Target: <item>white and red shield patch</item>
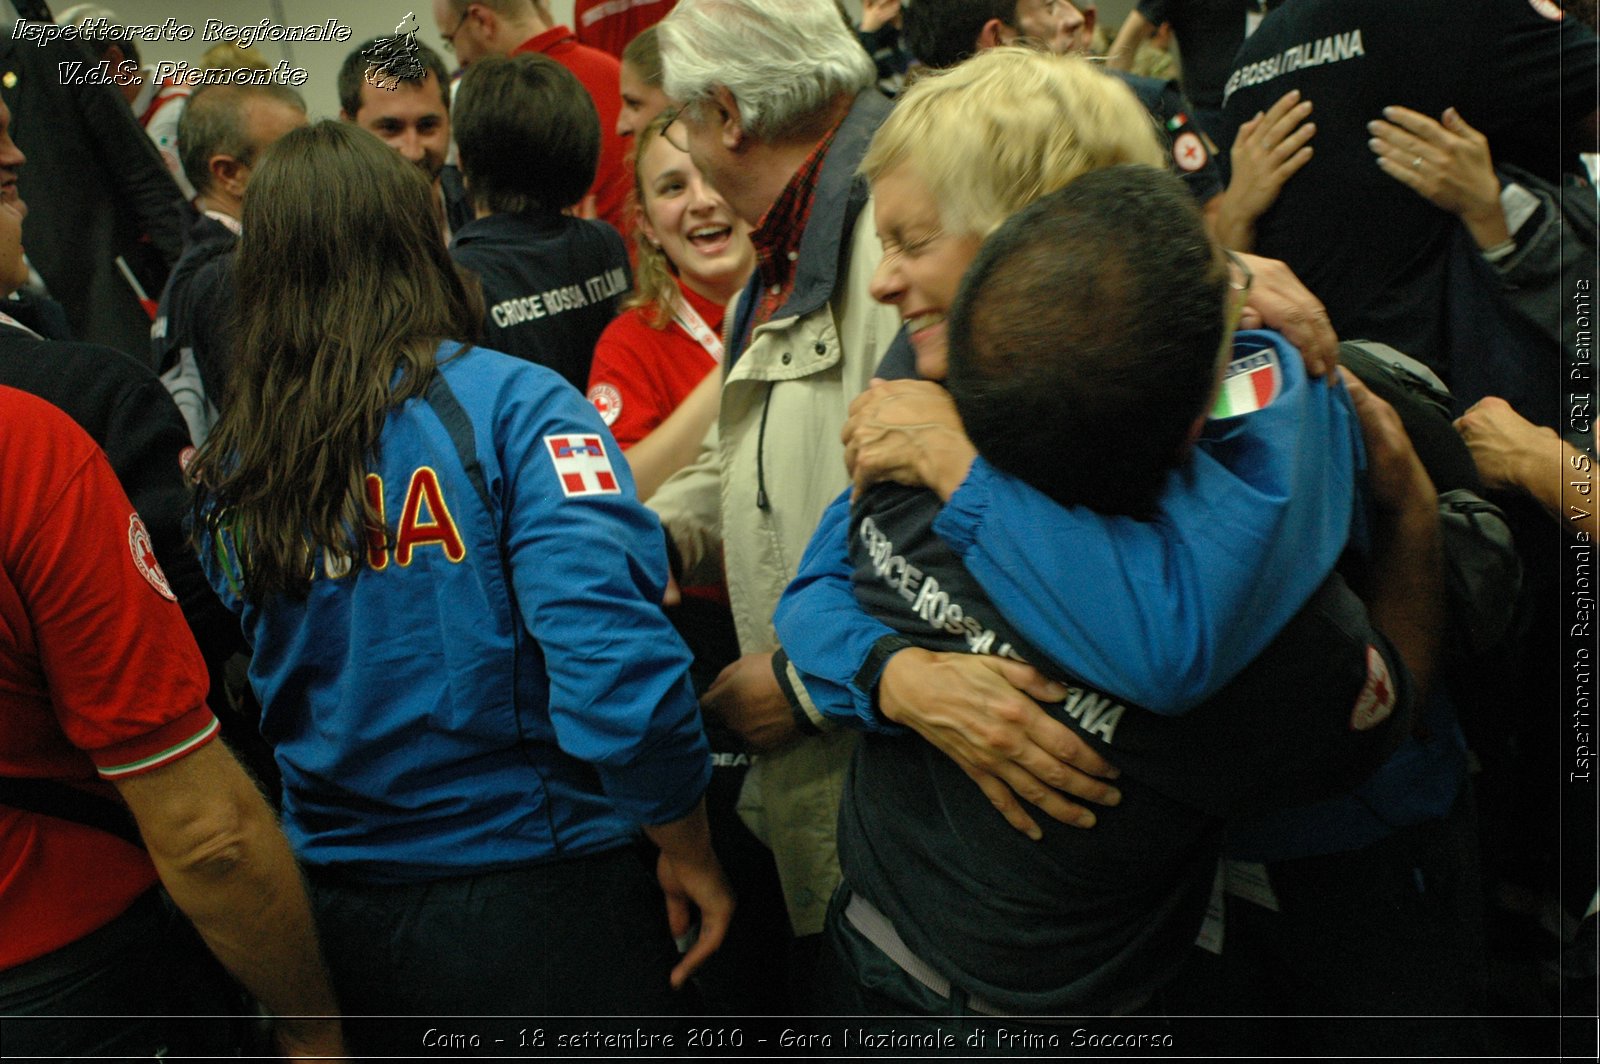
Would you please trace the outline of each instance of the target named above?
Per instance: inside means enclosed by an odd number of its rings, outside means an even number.
[[[619,390],[609,383],[597,383],[590,388],[587,398],[595,407],[604,422],[608,427],[613,425],[622,412],[623,399]]]
[[[1185,172],[1193,172],[1199,170],[1207,163],[1209,156],[1204,143],[1194,131],[1186,130],[1173,139],[1173,157],[1176,165]]]
[[[1361,731],[1371,729],[1389,717],[1396,705],[1397,692],[1384,658],[1375,647],[1368,645],[1367,650],[1367,679],[1356,700],[1350,721],[1352,730]]]
[[[621,490],[601,438],[593,435],[544,436],[544,441],[551,456],[564,496],[569,498],[596,495],[621,494]]]
[[[156,559],[148,530],[136,512],[129,516],[128,543],[135,566],[148,583],[161,595],[170,601],[178,601]]]

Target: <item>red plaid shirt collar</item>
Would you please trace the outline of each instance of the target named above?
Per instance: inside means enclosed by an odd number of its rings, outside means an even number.
[[[760,297],[751,324],[758,325],[770,320],[793,292],[799,248],[814,202],[822,165],[839,126],[837,125],[822,138],[803,162],[751,234],[757,255],[757,276],[760,286]]]

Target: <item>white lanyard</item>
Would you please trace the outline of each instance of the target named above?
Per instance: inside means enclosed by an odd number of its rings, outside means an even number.
[[[678,308],[674,316],[675,322],[703,347],[716,363],[721,364],[724,356],[724,347],[719,337],[710,329],[701,316],[685,297],[678,300]]]
[[[10,326],[20,330],[37,339],[43,340],[44,339],[41,335],[15,319],[0,310],[0,325]]]

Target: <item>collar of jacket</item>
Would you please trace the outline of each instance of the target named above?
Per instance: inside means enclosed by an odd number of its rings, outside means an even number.
[[[569,216],[536,208],[524,214],[501,212],[474,219],[453,232],[452,249],[475,242],[502,243],[538,238],[560,231],[567,222]]]
[[[801,240],[794,288],[785,303],[773,314],[771,321],[806,315],[822,307],[832,297],[840,273],[841,259],[850,245],[854,225],[869,196],[868,184],[855,173],[874,135],[891,110],[891,103],[873,86],[858,92],[828,151],[819,176],[813,207]],[[750,331],[749,314],[758,301],[755,289],[760,279],[754,275],[739,301],[740,319],[734,337],[739,349],[729,357],[729,367],[747,344]]]

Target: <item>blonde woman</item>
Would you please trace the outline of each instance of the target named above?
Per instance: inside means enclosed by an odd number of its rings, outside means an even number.
[[[868,729],[846,787],[838,837],[845,882],[830,913],[842,1012],[924,1012],[963,1027],[977,1017],[1148,1010],[1199,931],[1226,816],[1246,806],[1338,793],[1376,766],[1403,736],[1411,689],[1401,661],[1330,567],[1344,548],[1353,507],[1358,421],[1342,392],[1309,379],[1296,352],[1275,333],[1229,335],[1238,306],[1228,269],[1175,180],[1156,171],[1155,136],[1126,89],[1078,60],[999,50],[909,89],[864,159],[885,252],[873,295],[900,308],[920,374],[949,381],[956,402],[931,383],[903,383],[862,398],[845,433],[861,494],[831,508],[774,620],[785,650],[819,710]],[[1258,364],[1270,370],[1259,410],[1206,419],[1219,383]],[[1432,509],[1431,488],[1408,446],[1395,445],[1406,506]],[[1425,672],[1434,638],[1425,625],[1405,644]],[[1010,787],[1064,823],[1018,817]],[[1371,718],[1350,724],[1376,674],[1383,693]],[[1093,814],[1047,791],[1054,786],[1105,805]],[[1408,585],[1382,604],[1426,601],[1430,588]],[[1002,831],[992,803],[1027,834]],[[1063,757],[1091,775],[1064,773]],[[1108,759],[1125,773],[1113,788]]]
[[[717,412],[723,347],[720,337],[725,310],[748,280],[756,259],[747,223],[737,217],[667,133],[669,116],[655,119],[639,133],[635,169],[635,223],[636,283],[622,314],[609,325],[596,344],[587,393],[629,458],[641,499],[647,499],[665,479],[690,460]]]

